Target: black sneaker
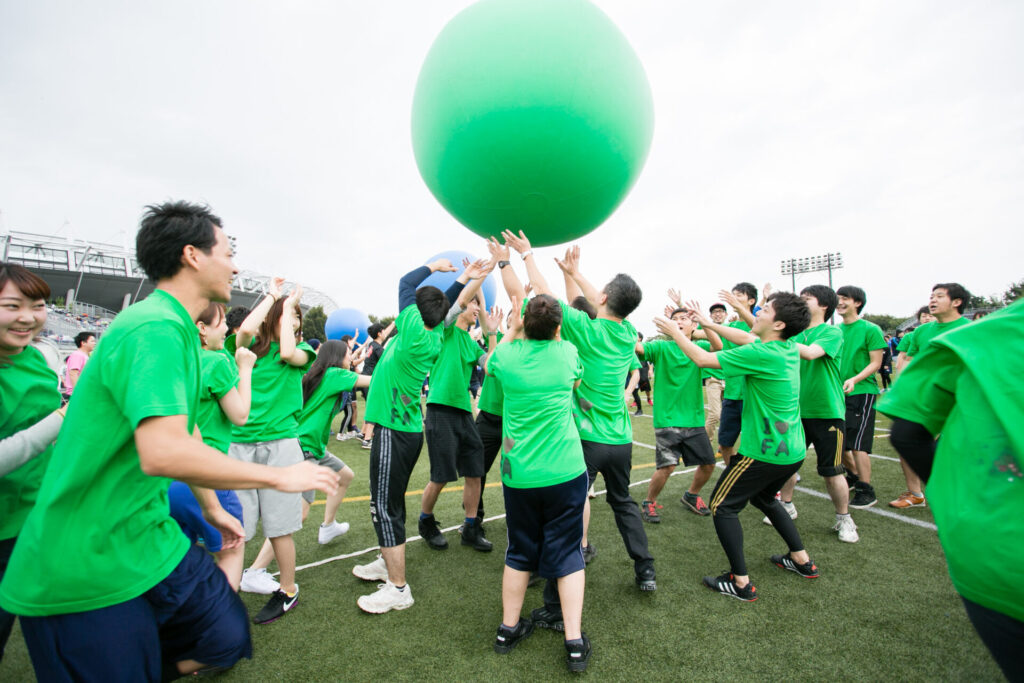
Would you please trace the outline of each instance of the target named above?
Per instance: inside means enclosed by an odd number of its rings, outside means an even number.
[[[448,548],[448,542],[444,537],[434,516],[431,515],[425,518],[420,517],[418,528],[420,536],[428,543],[429,547],[438,550],[443,550]]]
[[[553,612],[545,606],[532,610],[531,615],[531,620],[535,626],[560,632],[564,632],[564,624],[562,614]]]
[[[582,643],[571,643],[566,640],[565,645],[567,655],[566,659],[568,668],[570,672],[582,672],[586,670],[592,651],[591,643],[585,633],[581,633],[581,637]]]
[[[687,491],[679,501],[692,512],[700,516],[709,516],[711,512],[701,496],[692,494]]]
[[[493,548],[493,544],[484,537],[482,527],[478,524],[463,525],[461,537],[461,544],[465,546],[469,546],[478,551],[483,552],[490,552]]]
[[[869,484],[860,481],[855,484],[856,493],[848,505],[852,508],[859,509],[866,509],[872,507],[878,502],[873,487]]]
[[[289,596],[282,590],[276,590],[271,596],[267,603],[257,614],[253,619],[254,624],[269,624],[278,619],[297,605],[299,592],[297,583],[295,595]]]
[[[502,624],[498,626],[494,649],[497,654],[506,654],[512,651],[518,644],[532,633],[534,624],[529,620],[521,618],[515,628],[510,630]]]
[[[650,501],[644,500],[641,505],[641,514],[644,521],[650,523],[660,523],[661,520],[654,503]]]
[[[807,563],[801,564],[797,564],[791,557],[789,553],[782,555],[773,555],[770,559],[778,567],[794,572],[804,578],[812,579],[820,577],[820,572],[814,563],[810,559]]]
[[[736,585],[734,575],[728,571],[717,577],[703,577],[703,584],[708,588],[724,595],[748,602],[756,601],[758,597],[754,585],[749,583],[741,589]]]
[[[635,415],[633,416],[643,416],[644,412],[643,414],[643,410],[638,408],[633,414]]]
[[[856,484],[861,480],[858,475],[848,471],[844,475],[844,477],[849,489],[852,490],[856,488]]]
[[[591,544],[585,546],[584,545],[582,549],[585,565],[589,564],[596,556],[597,552],[592,542]]]
[[[652,565],[647,567],[636,572],[635,577],[635,582],[642,592],[650,592],[655,591],[657,587],[655,577],[655,571]]]

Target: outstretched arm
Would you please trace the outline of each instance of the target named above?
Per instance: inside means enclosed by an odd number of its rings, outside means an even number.
[[[426,278],[434,272],[453,272],[457,270],[448,259],[441,258],[424,266],[414,269],[401,278],[399,285],[399,311],[414,303],[416,289]]]
[[[281,296],[285,280],[281,277],[274,277],[269,284],[267,293],[245,318],[239,327],[236,334],[236,348],[248,348],[273,305]]]
[[[492,236],[488,241],[488,246],[492,259],[499,263],[503,261],[508,264],[503,267],[499,268],[501,279],[506,292],[510,299],[517,298],[521,301],[526,299],[527,294],[523,285],[516,274],[510,262],[510,251],[508,246],[500,243]]]
[[[527,269],[528,280],[537,294],[555,295],[538,268],[530,243],[522,230],[518,236],[506,229],[502,234],[506,244],[520,254]]]
[[[568,290],[570,279],[578,291],[592,304],[596,307],[599,303],[600,292],[579,272],[580,249],[577,245],[566,251],[565,259],[560,261],[556,257],[555,261],[565,276]]]
[[[720,290],[719,295],[722,302],[726,303],[732,308],[742,321],[752,328],[754,324],[754,317],[750,309],[739,301],[729,290]]]
[[[709,342],[712,351],[717,351],[722,350],[723,344],[720,336],[715,330],[716,325],[710,318],[703,314],[700,302],[692,300],[680,308],[686,308],[689,316],[699,324],[701,328],[695,331],[693,336],[696,337],[696,332],[704,331],[703,337]],[[735,328],[728,328],[731,330]]]
[[[685,336],[674,321],[659,316],[653,320],[659,331],[674,340],[682,351],[700,368],[721,368],[720,362],[714,353],[702,349]]]

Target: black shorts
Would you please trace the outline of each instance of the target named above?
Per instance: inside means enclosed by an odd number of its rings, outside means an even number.
[[[876,413],[875,406],[876,394],[858,394],[846,397],[845,438],[845,449],[851,451],[872,452]]]
[[[727,399],[723,398],[720,417],[718,437],[720,447],[730,448],[735,446],[740,434],[741,429],[743,400]]]
[[[508,542],[504,564],[519,571],[536,571],[544,578],[555,579],[584,570],[584,561],[582,551],[584,506],[587,499],[588,476],[584,473],[571,480],[556,485],[536,488],[521,488],[503,486]]]
[[[457,408],[435,404],[428,404],[424,421],[424,430],[430,462],[430,481],[441,484],[455,481],[461,477],[481,477],[485,474],[483,446],[471,413]]]
[[[715,455],[704,427],[690,428],[667,427],[655,429],[656,451],[656,467],[659,469],[670,466],[677,466],[681,458],[686,466],[711,465],[715,464]]]
[[[802,420],[807,446],[813,445],[817,456],[817,473],[823,477],[829,477],[841,475],[845,473],[841,458],[844,447],[844,421],[840,419],[829,419],[807,418]]]
[[[646,393],[651,391],[651,385],[648,379],[642,378],[639,382],[637,388],[638,390]]]
[[[481,409],[476,416],[475,425],[483,447],[484,459],[483,467],[485,475],[489,472],[501,448],[502,442],[502,430],[503,420],[502,416],[496,415]]]
[[[399,431],[378,425],[374,431],[370,456],[370,506],[371,518],[378,538],[379,546],[392,547],[406,543],[405,524],[406,518],[405,495],[410,477],[418,459],[423,443],[423,433]]]
[[[175,662],[192,659],[209,666],[232,667],[239,659],[251,657],[249,622],[245,606],[207,552],[194,544],[172,572],[158,584],[138,597],[106,607],[82,612],[41,617],[21,617],[21,626],[38,680],[168,680],[179,677]]]
[[[715,487],[709,501],[709,507],[713,516],[736,516],[749,502],[759,509],[763,510],[774,502],[776,494],[790,477],[801,468],[803,461],[785,465],[779,465],[749,458],[741,455],[731,458]]]

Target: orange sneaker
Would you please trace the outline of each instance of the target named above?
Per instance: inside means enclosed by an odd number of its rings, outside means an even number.
[[[889,502],[889,506],[900,509],[904,509],[914,507],[924,507],[926,504],[926,499],[922,496],[917,496],[909,491],[905,491],[894,501]]]

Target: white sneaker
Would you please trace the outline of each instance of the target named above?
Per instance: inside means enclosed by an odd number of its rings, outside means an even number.
[[[352,574],[359,578],[368,581],[388,581],[387,567],[382,555],[378,555],[376,560],[366,565],[357,565],[353,567]]]
[[[835,524],[832,528],[834,531],[838,531],[838,537],[841,542],[854,543],[859,542],[859,536],[857,532],[857,527],[851,516],[846,518],[837,520]]]
[[[318,541],[321,545],[326,544],[335,538],[348,532],[350,528],[350,524],[346,522],[340,523],[334,520],[329,526],[320,525],[318,532]]]
[[[271,594],[280,589],[280,583],[268,573],[266,568],[256,569],[244,569],[240,584],[240,590],[246,592],[262,594]]]
[[[795,520],[798,516],[798,513],[794,503],[788,502],[780,501],[785,510],[789,514],[790,518]],[[768,517],[765,516],[762,521],[766,525],[772,526],[772,524]]]
[[[363,611],[374,614],[382,614],[392,610],[402,610],[412,606],[414,602],[408,583],[402,591],[389,581],[378,585],[378,591],[372,594],[362,596],[357,599],[357,604]]]

